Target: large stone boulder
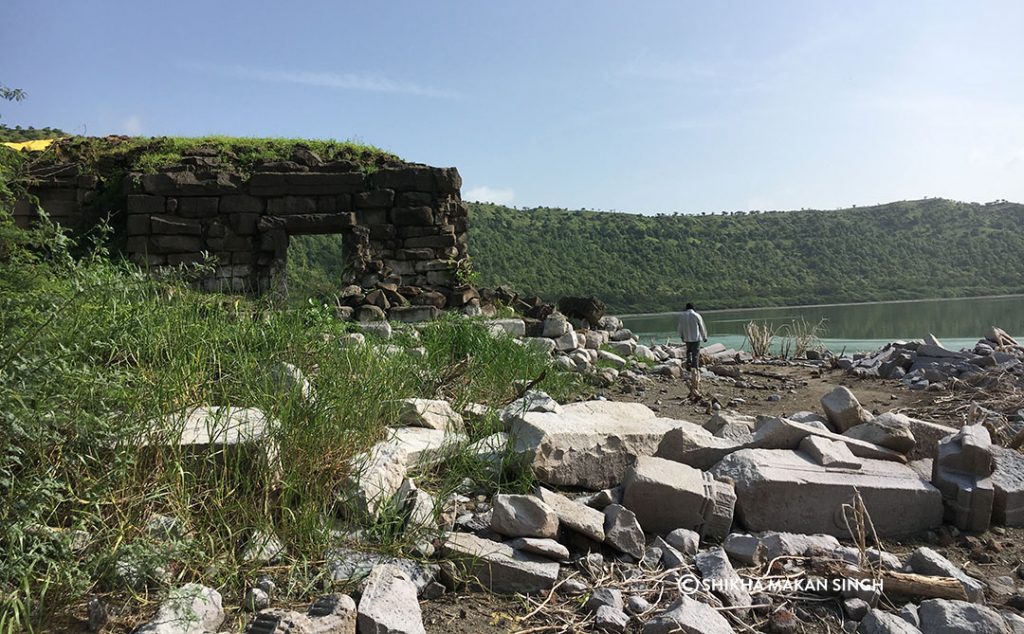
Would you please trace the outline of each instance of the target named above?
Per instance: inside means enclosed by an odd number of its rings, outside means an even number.
[[[859,492],[880,537],[912,534],[935,528],[942,523],[941,494],[908,466],[892,462],[866,459],[858,470],[823,467],[799,452],[782,450],[746,449],[728,456],[711,470],[716,477],[733,479],[737,496],[736,513],[739,520],[751,531],[776,530],[803,533],[821,533],[844,537],[849,535],[843,516],[843,506],[851,502],[855,490]]]
[[[641,404],[604,401],[592,401],[562,406],[560,414],[531,412],[513,417],[510,432],[516,451],[525,455],[539,481],[547,484],[600,490],[619,483],[636,456],[653,454],[665,433],[680,422],[656,417],[653,411]]]
[[[628,469],[623,484],[623,505],[633,511],[641,525],[647,533],[667,534],[676,529],[683,528],[696,531],[706,538],[724,538],[728,533],[732,520],[735,495],[731,484],[715,480],[710,474],[684,464],[654,457],[640,457],[635,464]]]
[[[603,301],[595,297],[572,297],[568,296],[561,298],[558,302],[558,310],[567,316],[586,321],[591,328],[596,329],[600,327],[601,320],[604,315],[606,310],[606,306]]]

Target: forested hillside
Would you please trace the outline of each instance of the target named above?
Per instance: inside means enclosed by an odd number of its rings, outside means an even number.
[[[639,215],[544,208],[520,210],[489,204],[471,204],[470,253],[483,285],[503,284],[553,300],[568,294],[593,294],[605,300],[617,312],[671,311],[691,300],[706,308],[715,308],[961,296],[1024,292],[1024,205],[1001,202],[982,205],[931,199],[832,211],[803,211],[715,215]]]

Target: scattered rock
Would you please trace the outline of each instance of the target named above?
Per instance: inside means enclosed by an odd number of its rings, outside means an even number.
[[[280,362],[273,367],[271,374],[272,379],[279,390],[287,394],[296,393],[303,399],[307,400],[311,398],[313,394],[312,386],[299,368],[289,363],[284,362]]]
[[[984,585],[978,580],[966,574],[963,570],[934,550],[926,547],[920,547],[913,552],[908,560],[908,564],[912,571],[918,574],[930,576],[952,577],[958,579],[963,586],[967,597],[969,601],[979,603],[984,601]]]
[[[759,566],[765,558],[765,546],[762,544],[761,539],[753,535],[736,533],[732,533],[724,540],[724,547],[725,551],[731,559],[743,566]]]
[[[377,444],[367,452],[353,458],[351,462],[352,474],[345,479],[341,488],[341,497],[344,509],[350,514],[362,518],[377,519],[381,510],[393,497],[401,487],[406,475],[407,454],[404,450],[387,442]]]
[[[700,540],[700,535],[695,531],[683,528],[679,528],[669,532],[664,539],[668,544],[677,549],[685,555],[693,556],[698,552]]]
[[[505,542],[505,544],[517,550],[534,554],[558,561],[563,561],[568,559],[570,555],[568,548],[553,539],[545,539],[529,537],[521,537]]]
[[[648,622],[643,629],[643,634],[735,634],[727,619],[712,607],[688,597],[683,596],[670,605],[667,610]]]
[[[215,589],[193,583],[190,583],[170,591],[167,598],[162,602],[155,616],[137,630],[137,634],[204,634],[217,631],[225,617],[221,596]]]
[[[245,610],[252,612],[257,612],[268,608],[270,603],[269,595],[263,590],[259,588],[250,588],[243,598],[242,605]]]
[[[605,516],[602,512],[583,505],[543,487],[538,487],[537,494],[540,499],[555,512],[561,525],[586,537],[598,543],[603,542],[605,538]]]
[[[499,494],[492,498],[493,512],[491,522],[492,530],[510,537],[526,537],[553,538],[557,536],[559,523],[558,517],[554,511],[540,499],[532,496]]]
[[[618,589],[610,588],[598,588],[594,590],[584,606],[588,611],[595,612],[600,606],[608,606],[620,611],[624,608],[623,599],[621,593]]]
[[[442,550],[455,564],[452,573],[457,581],[467,582],[499,594],[531,593],[552,588],[558,576],[559,567],[557,563],[536,558],[503,544],[480,538],[470,534],[449,532],[444,535]]]
[[[915,626],[898,616],[876,609],[867,612],[865,616],[861,619],[857,631],[858,634],[920,634],[921,631]]]
[[[641,615],[652,609],[653,607],[650,602],[640,596],[635,595],[630,597],[626,600],[625,607],[626,612],[635,616]]]
[[[869,421],[872,417],[870,413],[862,407],[854,395],[847,387],[838,386],[820,399],[822,407],[830,424],[841,433],[855,426]]]
[[[922,632],[948,634],[1007,634],[1007,629],[999,613],[992,609],[973,603],[939,599],[931,599],[920,602],[919,611]]]
[[[369,576],[359,602],[357,624],[360,632],[387,634],[425,634],[416,588],[405,572],[393,564],[383,564],[375,567]]]
[[[725,605],[740,608],[749,608],[752,603],[751,596],[744,587],[741,579],[733,568],[725,551],[721,548],[715,548],[699,553],[695,556],[695,563],[705,581],[711,584],[712,592],[722,600]],[[738,614],[745,615],[749,612],[745,610],[739,610]]]
[[[401,400],[399,421],[402,425],[429,428],[428,429],[461,431],[463,427],[463,417],[456,412],[447,401],[415,398]]]
[[[629,621],[629,617],[623,610],[603,605],[596,610],[595,617],[595,629],[599,631],[618,633],[625,632]]]
[[[645,547],[645,538],[642,528],[633,512],[623,505],[613,504],[604,509],[605,520],[604,524],[605,542],[614,548],[638,559],[643,558]]]

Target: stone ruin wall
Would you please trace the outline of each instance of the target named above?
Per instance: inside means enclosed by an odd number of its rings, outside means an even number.
[[[387,166],[368,174],[346,160],[332,163],[281,161],[262,165],[247,179],[210,157],[185,157],[181,163],[154,174],[129,174],[122,183],[127,255],[138,264],[151,267],[200,262],[205,252],[216,258],[216,272],[199,283],[204,290],[258,294],[285,291],[287,246],[291,235],[341,234],[347,274],[337,282],[339,291],[347,285],[451,289],[457,285],[457,273],[467,258],[468,209],[460,198],[461,178],[456,169],[407,164]],[[36,173],[31,192],[54,221],[73,228],[85,228],[106,214],[103,175],[81,173],[76,165],[62,165]],[[21,226],[29,226],[36,217],[35,205],[21,200],[15,207],[15,221]]]

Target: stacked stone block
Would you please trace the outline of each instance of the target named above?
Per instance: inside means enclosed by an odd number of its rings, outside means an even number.
[[[341,160],[333,163],[281,161],[263,164],[248,179],[204,157],[186,157],[180,164],[154,174],[129,174],[124,182],[128,255],[137,263],[148,268],[201,262],[208,256],[214,257],[215,271],[199,283],[207,290],[258,293],[283,290],[286,256],[290,235],[341,234],[349,275],[338,281],[338,289],[353,284],[368,288],[384,283],[392,287],[455,287],[457,271],[467,255],[467,208],[460,198],[461,177],[455,168],[437,168],[415,164],[393,164],[366,175],[356,164]],[[33,190],[47,211],[67,225],[77,225],[99,181],[95,176],[78,176],[74,166],[63,166],[75,173],[46,181]],[[20,203],[19,224],[26,226],[31,222],[31,205]]]
[[[83,209],[95,201],[97,197],[100,180],[96,175],[80,174],[77,165],[61,165],[37,170],[33,175],[33,194],[38,198],[38,203],[21,200],[16,203],[13,210],[15,225],[26,229],[39,219],[37,203],[53,221],[70,228],[78,228],[82,225],[84,216]]]

